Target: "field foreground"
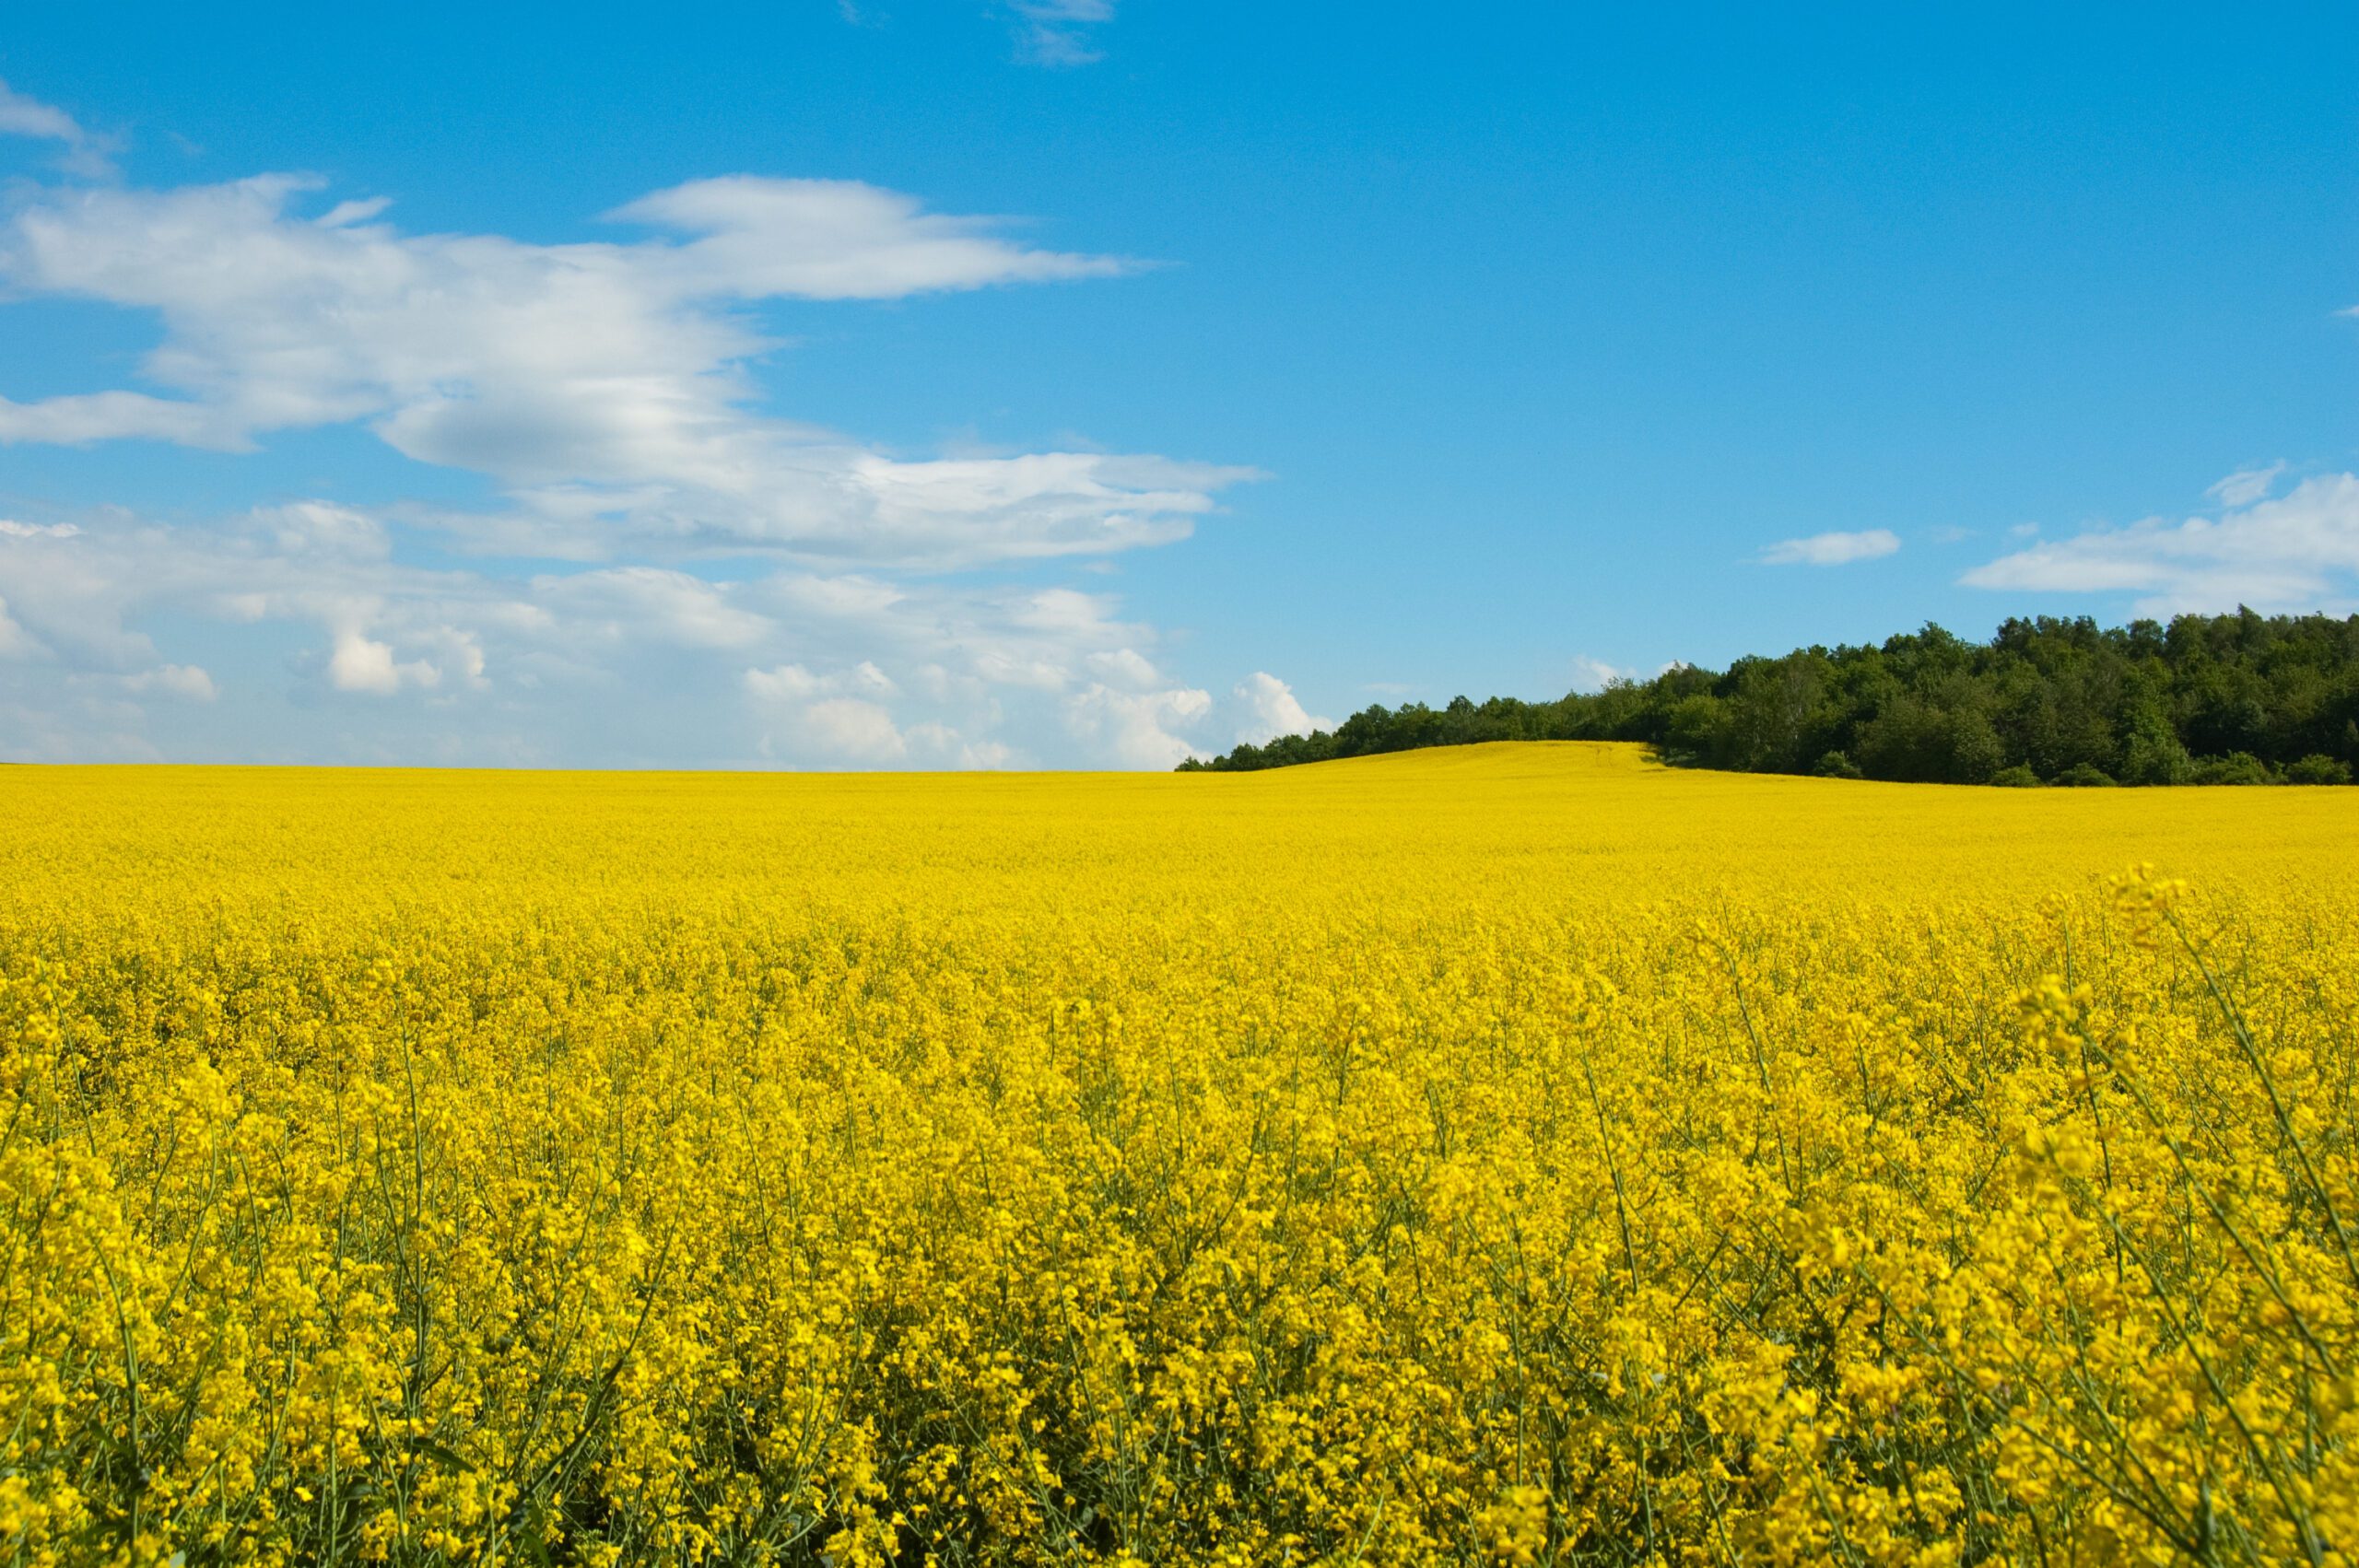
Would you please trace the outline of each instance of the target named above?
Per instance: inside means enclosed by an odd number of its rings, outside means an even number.
[[[1975,790],[1669,771],[1617,745],[1471,747],[1250,775],[893,778],[9,769],[0,772],[0,1537],[12,1562],[2343,1562],[2359,1556],[2359,808],[2334,790]]]

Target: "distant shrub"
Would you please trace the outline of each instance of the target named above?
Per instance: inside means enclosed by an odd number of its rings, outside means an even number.
[[[2018,764],[2002,768],[1993,775],[1989,781],[1993,786],[2013,788],[2038,788],[2042,782],[2033,769],[2026,765]]]
[[[2315,785],[2346,785],[2353,782],[2353,770],[2350,764],[2324,755],[2312,754],[2290,765],[2286,770],[2286,780],[2291,783]]]
[[[2051,782],[2061,787],[2113,787],[2117,781],[2102,770],[2086,762],[2076,764],[2058,774]]]
[[[2250,753],[2238,751],[2224,757],[2207,757],[2196,763],[2193,771],[2193,782],[2205,785],[2265,785],[2279,782],[2278,778],[2266,764]]]
[[[1815,776],[1825,778],[1858,779],[1863,777],[1861,769],[1842,750],[1830,750],[1820,757],[1813,769]]]

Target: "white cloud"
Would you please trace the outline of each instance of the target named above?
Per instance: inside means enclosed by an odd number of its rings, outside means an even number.
[[[887,709],[874,702],[850,697],[833,697],[816,702],[802,710],[801,724],[820,749],[833,755],[863,762],[898,761],[907,754],[907,744]]]
[[[1018,23],[1017,41],[1020,57],[1030,63],[1055,67],[1072,67],[1094,63],[1103,57],[1086,29],[1112,20],[1114,9],[1111,0],[1010,0],[1009,8]]]
[[[621,552],[761,551],[925,568],[1116,551],[1182,539],[1220,489],[1255,475],[1245,468],[1082,451],[921,461],[889,455],[819,428],[758,412],[746,364],[770,346],[733,307],[767,298],[867,299],[1117,274],[1121,260],[1032,248],[1000,236],[992,220],[928,213],[911,197],[856,182],[727,177],[657,191],[611,216],[663,228],[668,236],[628,243],[529,244],[493,235],[405,235],[377,220],[382,202],[340,202],[316,221],[291,210],[318,182],[273,174],[227,184],[162,191],[50,190],[21,206],[0,232],[0,277],[23,294],[87,298],[158,313],[164,334],[143,369],[168,395],[124,389],[0,404],[0,441],[72,444],[130,438],[240,451],[273,431],[358,422],[414,460],[489,474],[509,495],[510,509],[483,518],[447,512],[434,520],[462,547],[591,558]]]
[[[60,165],[71,173],[96,178],[112,173],[106,140],[92,135],[64,110],[12,90],[5,81],[0,81],[0,135],[59,142],[65,146]]]
[[[336,203],[329,211],[313,220],[315,227],[325,228],[342,228],[377,216],[392,205],[391,198],[383,196],[348,199]]]
[[[121,678],[123,685],[135,694],[156,692],[200,702],[212,702],[218,696],[218,690],[208,673],[201,667],[191,665],[165,664],[151,670],[139,672]]]
[[[408,235],[388,220],[386,199],[314,200],[312,181],[273,175],[227,185],[154,191],[45,189],[26,193],[0,216],[0,289],[151,311],[161,328],[136,387],[0,404],[0,444],[142,439],[237,453],[288,430],[356,424],[413,460],[486,474],[501,497],[471,509],[421,500],[365,507],[299,497],[204,523],[162,524],[99,506],[58,522],[0,521],[0,755],[631,766],[1171,766],[1221,706],[1164,668],[1159,638],[1106,592],[955,574],[962,568],[1102,554],[1178,541],[1248,469],[1089,450],[889,453],[769,410],[754,372],[770,348],[747,310],[763,299],[857,300],[1114,275],[1129,263],[1021,243],[996,221],[929,213],[913,199],[858,183],[726,178],[658,191],[611,216],[659,232],[620,241],[538,246],[494,235]],[[1281,682],[1256,674],[1238,696],[1290,720],[1301,711]],[[1066,26],[1105,19],[1088,6],[1057,12]]]
[[[326,501],[296,501],[209,525],[162,526],[112,512],[0,532],[0,711],[21,714],[0,737],[0,755],[123,755],[146,722],[171,742],[162,755],[305,760],[518,764],[740,766],[763,758],[811,766],[1171,766],[1213,725],[1214,699],[1162,672],[1154,629],[1124,618],[1113,597],[1046,587],[782,570],[725,583],[651,566],[506,574],[409,564],[395,523]],[[369,726],[347,733],[299,716],[346,711],[355,700],[369,704]],[[100,712],[76,691],[111,691],[115,705]],[[203,727],[170,717],[203,703]],[[1241,689],[1284,693],[1256,678]]]
[[[935,720],[921,722],[905,735],[882,700],[897,695],[898,685],[873,662],[864,661],[851,669],[819,676],[796,662],[744,672],[745,688],[763,705],[784,708],[785,743],[775,731],[765,735],[764,751],[774,755],[781,750],[816,753],[823,760],[878,764],[899,762],[909,755],[912,740],[937,763],[957,758],[962,739],[953,728]]]
[[[1836,566],[1889,556],[1900,549],[1900,540],[1889,530],[1878,529],[1860,532],[1830,532],[1806,537],[1785,540],[1764,548],[1760,559],[1764,564],[1785,565]]]
[[[2241,470],[2225,476],[2208,488],[2205,493],[2230,508],[2247,507],[2265,497],[2289,465],[2281,460],[2264,467]]]
[[[42,657],[48,653],[47,648],[11,614],[6,600],[0,598],[0,660],[10,660]]]
[[[999,220],[929,214],[910,196],[855,181],[763,178],[740,175],[700,180],[654,193],[616,209],[607,216],[694,237],[683,245],[641,253],[669,270],[681,297],[792,298],[814,299],[882,299],[994,285],[1114,275],[1133,265],[1119,259],[1027,249],[994,236]]]
[[[749,669],[745,673],[744,681],[748,692],[757,698],[769,701],[788,701],[813,696],[824,688],[822,682],[801,665],[789,663],[768,670]]]
[[[391,554],[391,543],[383,527],[375,518],[353,509],[322,501],[309,500],[257,509],[251,515],[252,524],[281,551],[292,556],[319,555],[341,556],[357,560],[382,560]]]
[[[328,669],[331,683],[337,690],[384,696],[393,694],[405,685],[431,686],[439,684],[440,673],[432,665],[421,661],[396,663],[391,645],[365,637],[358,630],[347,627],[336,633]]]
[[[1637,681],[1639,672],[1583,654],[1574,656],[1571,690],[1594,693],[1615,682]]]
[[[83,446],[105,439],[147,439],[222,450],[249,450],[252,443],[242,434],[226,427],[213,413],[194,404],[160,399],[133,392],[118,391],[89,394],[61,395],[28,404],[0,397],[0,446],[18,443]]]
[[[1966,573],[1960,580],[1968,586],[2010,591],[2137,593],[2136,609],[2142,614],[2228,611],[2242,603],[2261,610],[2345,609],[2359,600],[2359,476],[2341,474],[2306,479],[2283,497],[2227,505],[2218,518],[2195,516],[2175,523],[2156,516],[2119,529],[2098,529],[2013,553]],[[2233,493],[2254,495],[2248,483]]]
[[[1003,743],[983,741],[967,743],[961,746],[957,765],[961,769],[977,770],[998,770],[1010,768],[1016,764],[1016,754]]]
[[[1214,709],[1210,693],[1200,689],[1177,688],[1143,692],[1126,692],[1095,683],[1070,698],[1065,708],[1074,732],[1101,746],[1121,766],[1142,768],[1172,768],[1196,750],[1173,731],[1192,728]]]
[[[750,695],[768,702],[786,702],[804,700],[824,696],[854,693],[872,698],[889,698],[898,695],[898,685],[872,661],[863,661],[849,670],[817,676],[799,663],[786,663],[769,669],[747,669],[743,681]]]
[[[628,567],[541,578],[534,580],[534,601],[576,627],[576,637],[594,637],[609,643],[654,641],[686,648],[729,650],[758,646],[772,628],[769,619],[737,603],[743,591],[679,571],[648,567]]]
[[[1102,681],[1136,689],[1152,686],[1163,678],[1152,661],[1133,649],[1122,648],[1089,654],[1086,661],[1089,671]]]
[[[11,90],[5,81],[0,81],[0,134],[34,138],[77,143],[84,139],[83,130],[72,117],[61,110]]]
[[[1238,718],[1234,738],[1238,742],[1260,745],[1279,735],[1297,734],[1307,735],[1314,731],[1332,729],[1332,720],[1313,716],[1305,709],[1285,682],[1265,672],[1255,672],[1235,686],[1232,693]]]

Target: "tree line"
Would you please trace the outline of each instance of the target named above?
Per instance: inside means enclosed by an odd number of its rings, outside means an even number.
[[[1647,681],[1622,681],[1552,701],[1455,698],[1446,706],[1369,707],[1336,726],[1180,764],[1181,770],[1251,770],[1431,746],[1507,740],[1642,741],[1672,766],[1893,780],[2012,785],[2350,783],[2359,764],[2359,616],[2265,616],[2246,610],[2101,628],[2093,618],[2009,618],[1987,644],[1965,640],[1932,624],[1877,645],[1812,647],[1777,657],[1743,657],[1722,672],[1677,663]]]

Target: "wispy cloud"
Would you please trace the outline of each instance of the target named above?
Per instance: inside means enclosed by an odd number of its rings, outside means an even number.
[[[2207,488],[2205,494],[2218,500],[2225,507],[2237,508],[2248,506],[2267,496],[2289,465],[2281,460],[2263,467],[2240,470],[2223,478]]]
[[[2211,489],[2223,502],[2222,513],[2174,521],[2156,516],[2118,529],[2096,529],[2009,554],[1966,574],[1960,580],[1973,587],[2012,591],[2135,593],[2141,614],[2226,611],[2241,604],[2271,611],[2341,610],[2359,602],[2359,475],[2341,474],[2308,478],[2282,497],[2265,498],[2277,472],[2273,469],[2233,474]]]
[[[1764,548],[1759,558],[1764,565],[1837,566],[1890,556],[1899,550],[1902,542],[1890,530],[1877,529],[1859,532],[1829,532],[1805,537],[1784,540]]]
[[[93,135],[64,110],[13,90],[5,81],[0,81],[0,135],[58,142],[65,147],[58,163],[68,172],[87,178],[105,178],[113,173],[109,139]]]
[[[1115,13],[1112,0],[1009,0],[1009,9],[1017,22],[1018,56],[1028,63],[1053,67],[1073,67],[1094,63],[1104,57],[1088,29],[1111,21]]]

